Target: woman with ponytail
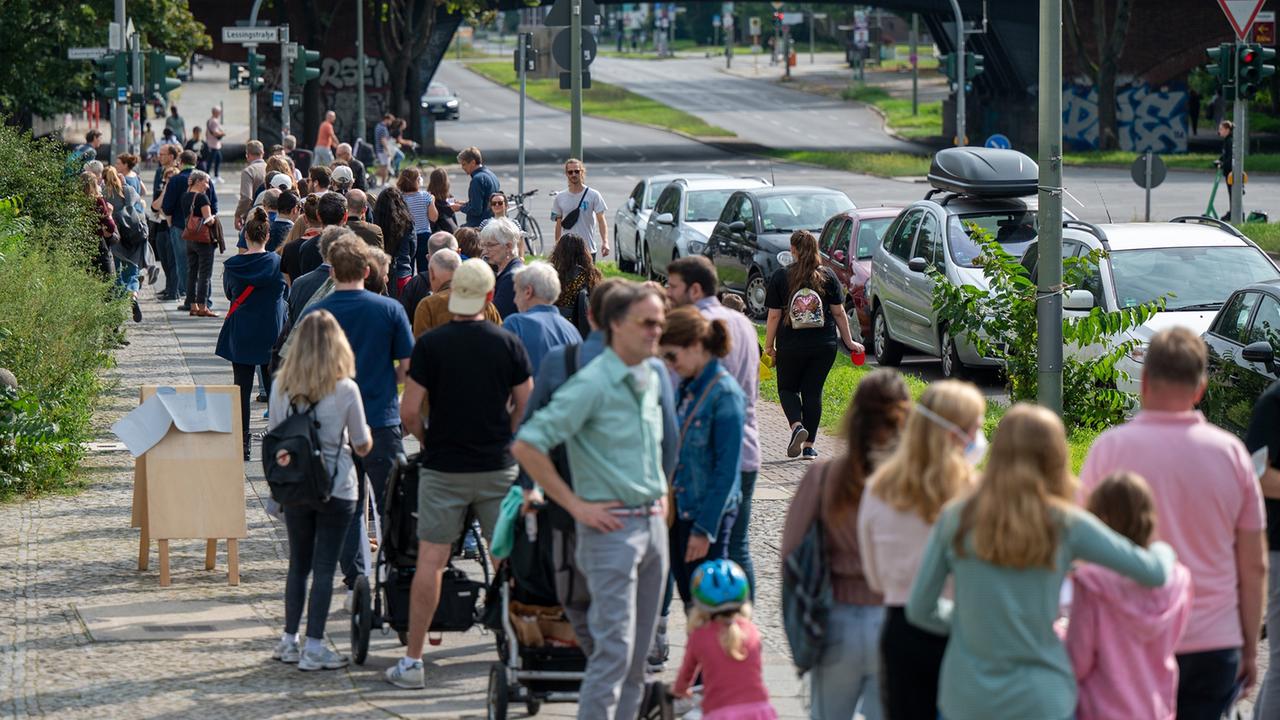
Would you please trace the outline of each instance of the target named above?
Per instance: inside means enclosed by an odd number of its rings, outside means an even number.
[[[681,378],[678,420],[680,427],[678,464],[671,479],[676,511],[670,534],[671,571],[686,607],[692,602],[689,579],[700,561],[727,558],[729,536],[736,518],[740,493],[740,465],[745,419],[745,397],[741,389],[719,360],[729,352],[730,342],[727,325],[721,320],[709,321],[694,307],[686,306],[669,313],[660,343],[662,356],[671,370]]]
[[[817,450],[813,447],[821,417],[823,386],[833,364],[837,348],[841,345],[855,357],[863,357],[864,347],[853,339],[844,305],[845,295],[838,279],[832,271],[822,266],[816,238],[807,230],[796,230],[789,239],[794,262],[772,274],[766,289],[765,305],[768,310],[764,352],[773,359],[776,365],[780,402],[792,430],[787,450],[788,457],[817,458]]]

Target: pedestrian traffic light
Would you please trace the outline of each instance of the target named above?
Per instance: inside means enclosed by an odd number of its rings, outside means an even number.
[[[129,58],[127,53],[120,52],[106,55],[94,60],[95,72],[95,88],[98,95],[110,99],[117,99],[119,88],[126,88],[130,85]]]
[[[965,64],[966,68],[965,72],[966,82],[985,71],[984,63],[985,57],[977,53],[970,52],[965,54]]]
[[[939,67],[952,85],[957,81],[957,63],[955,54],[943,54],[938,57],[939,63]]]
[[[292,84],[300,87],[320,76],[320,68],[310,66],[320,60],[320,51],[310,50],[299,44],[296,48],[296,55],[293,62]]]
[[[247,81],[247,68],[245,64],[232,62],[229,66],[229,89],[234,90],[241,88]]]
[[[148,54],[148,94],[153,96],[158,94],[165,96],[182,85],[180,80],[168,76],[170,70],[176,69],[183,63],[180,57],[167,55],[162,51],[153,49]]]
[[[1275,67],[1267,63],[1274,62],[1276,51],[1257,44],[1241,46],[1238,52],[1239,91],[1243,98],[1252,99],[1260,89],[1263,81],[1275,74]]]
[[[1229,43],[1222,43],[1218,47],[1205,49],[1210,62],[1206,67],[1206,71],[1215,78],[1225,100],[1233,102],[1235,95],[1235,60],[1234,45]]]
[[[246,67],[248,76],[246,83],[251,92],[256,92],[262,89],[265,84],[264,78],[266,57],[251,50],[248,53]]]

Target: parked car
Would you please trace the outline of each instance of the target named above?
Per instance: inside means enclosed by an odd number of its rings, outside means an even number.
[[[1143,360],[1149,340],[1157,331],[1174,326],[1184,326],[1201,335],[1208,331],[1235,288],[1280,281],[1280,271],[1263,251],[1228,223],[1197,216],[1185,216],[1166,223],[1135,223],[1092,225],[1074,220],[1063,224],[1063,257],[1079,257],[1094,251],[1103,251],[1096,271],[1078,288],[1068,291],[1064,297],[1064,315],[1083,315],[1097,306],[1109,312],[1166,298],[1165,309],[1140,326],[1115,337],[1112,342],[1139,341],[1134,350],[1117,362],[1116,367],[1129,377],[1117,383],[1118,389],[1135,394],[1139,392]],[[1023,261],[1037,280],[1037,244],[1030,245]],[[1084,360],[1108,349],[1102,346],[1074,350]],[[1263,295],[1249,292],[1242,299],[1259,304]],[[1236,338],[1248,327],[1248,318],[1240,319],[1238,312],[1235,321],[1241,322]]]
[[[681,178],[670,183],[660,193],[647,223],[643,238],[642,265],[651,279],[665,278],[668,265],[678,257],[704,253],[708,239],[730,196],[738,190],[768,187],[769,183],[757,178],[689,179]]]
[[[1263,392],[1280,377],[1280,366],[1276,363],[1280,352],[1280,279],[1247,285],[1236,291],[1228,299],[1203,336],[1209,350],[1209,383],[1200,408],[1209,421],[1242,437],[1247,431],[1254,405]]]
[[[616,211],[612,236],[616,250],[619,267],[624,272],[648,273],[642,262],[643,238],[648,219],[660,193],[671,182],[678,179],[693,180],[697,179],[728,178],[724,174],[708,173],[688,173],[684,174],[664,174],[648,177],[638,182],[625,203]]]
[[[855,204],[844,193],[834,189],[808,186],[781,186],[737,191],[729,199],[712,233],[705,253],[715,265],[722,289],[745,296],[748,316],[758,319],[765,317],[765,292],[768,278],[782,265],[778,258],[779,253],[790,251],[790,236],[795,230],[804,229],[818,234],[829,216],[853,209]]]
[[[460,105],[458,96],[442,83],[432,82],[421,98],[421,107],[429,112],[434,118],[442,120],[458,120],[460,116]]]
[[[846,307],[850,317],[856,318],[862,338],[870,335],[870,310],[865,290],[871,274],[873,249],[882,241],[887,229],[901,212],[901,207],[882,207],[857,209],[838,214],[828,220],[818,238],[823,264],[834,272],[845,289],[847,298]]]

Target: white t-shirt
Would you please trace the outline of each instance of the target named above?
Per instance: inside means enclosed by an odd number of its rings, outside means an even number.
[[[592,255],[598,254],[600,241],[596,213],[604,213],[608,209],[600,193],[588,186],[583,191],[575,192],[567,190],[561,192],[553,198],[552,220],[565,217],[576,207],[580,210],[578,219],[573,227],[561,227],[562,233],[574,233],[584,238],[587,242]]]

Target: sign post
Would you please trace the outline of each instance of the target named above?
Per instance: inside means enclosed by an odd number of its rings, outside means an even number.
[[[260,44],[274,44],[287,42],[287,28],[280,26],[256,26],[256,5],[254,16],[250,18],[250,26],[223,26],[222,31],[222,42],[230,44],[241,44],[252,55]],[[258,113],[256,89],[251,76],[250,85],[249,121],[250,139],[258,139]],[[287,64],[281,64],[287,77]],[[280,107],[275,104],[273,98],[273,107]]]
[[[1063,214],[1062,155],[1062,0],[1040,0],[1039,115],[1039,183],[1038,197],[1039,217],[1037,304],[1037,403],[1061,416],[1063,412],[1063,383],[1062,220]],[[963,47],[963,27],[957,27],[960,54]],[[965,63],[962,56],[956,64],[962,74]],[[963,97],[963,79],[958,97]],[[961,19],[957,8],[957,23]]]
[[[1245,150],[1247,139],[1247,100],[1241,91],[1240,76],[1240,62],[1234,60],[1235,76],[1231,79],[1235,83],[1233,145],[1233,158],[1230,189],[1231,206],[1230,223],[1240,223],[1243,219],[1243,211],[1242,204]],[[1266,0],[1217,0],[1227,18],[1236,36],[1236,43],[1233,49],[1235,59],[1240,57],[1243,42],[1249,37],[1251,28],[1257,18]]]

